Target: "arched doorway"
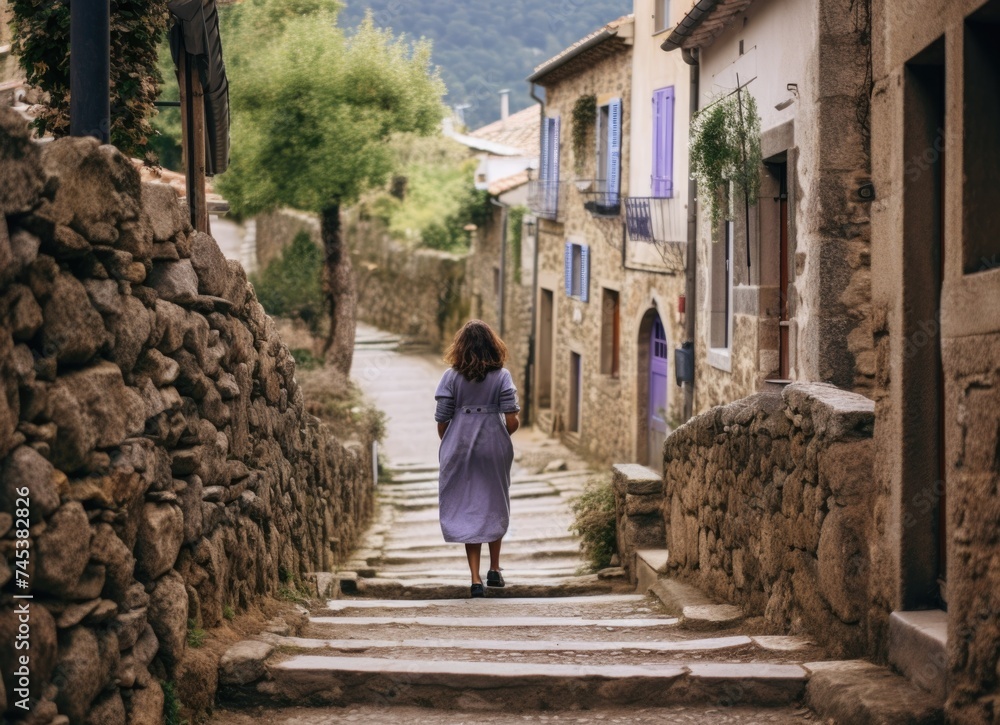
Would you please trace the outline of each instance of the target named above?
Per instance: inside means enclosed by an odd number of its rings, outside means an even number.
[[[650,308],[644,315],[639,325],[638,346],[638,379],[636,408],[638,419],[637,442],[637,459],[656,470],[662,468],[662,461],[658,460],[667,431],[667,417],[669,386],[669,344],[663,323],[656,309]]]

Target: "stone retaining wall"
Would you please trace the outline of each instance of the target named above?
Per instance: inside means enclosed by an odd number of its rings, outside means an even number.
[[[106,725],[162,722],[165,682],[189,683],[212,704],[215,676],[191,672],[188,627],[208,628],[311,571],[332,568],[353,545],[372,509],[371,440],[342,445],[314,418],[305,414],[292,358],[259,305],[240,265],[225,260],[212,237],[192,231],[171,187],[143,183],[126,156],[91,139],[63,139],[38,147],[18,117],[0,108],[0,460],[0,710],[9,721]],[[31,718],[16,706],[15,655],[30,655]],[[30,649],[16,652],[11,647],[19,624],[14,593],[32,593],[28,606]],[[13,515],[26,508],[30,520],[28,567],[19,571],[16,542],[25,538]]]
[[[381,222],[374,219],[361,219],[356,208],[343,211],[344,243],[350,249],[358,296],[357,319],[384,330],[405,336],[411,341],[428,345],[435,350],[443,350],[451,341],[455,333],[468,318],[470,307],[466,281],[466,256],[426,249],[416,249],[392,239]],[[300,231],[306,231],[317,244],[321,244],[319,220],[313,215],[287,209],[257,217],[257,257],[260,270],[278,256]]]
[[[634,464],[617,464],[612,467],[612,484],[615,496],[615,506],[617,545],[620,560],[629,571],[631,578],[635,582],[635,551],[642,549],[665,547],[665,534],[663,514],[664,486],[661,476],[645,466]]]
[[[869,625],[885,613],[870,609],[869,580],[874,539],[872,468],[874,404],[864,397],[824,384],[796,383],[778,393],[762,393],[706,412],[670,434],[664,446],[664,490],[662,505],[670,572],[699,585],[709,594],[742,607],[747,615],[762,617],[770,628],[807,632],[838,656],[856,656],[867,652]]]

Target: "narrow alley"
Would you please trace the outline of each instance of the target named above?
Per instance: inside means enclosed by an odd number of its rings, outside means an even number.
[[[342,722],[483,723],[559,722],[794,723],[813,720],[810,711],[801,705],[807,674],[801,664],[823,658],[823,652],[805,638],[757,636],[737,618],[713,617],[708,604],[698,616],[688,606],[684,618],[661,601],[683,600],[685,593],[659,581],[650,593],[636,592],[616,570],[586,575],[578,541],[570,534],[571,502],[594,472],[559,444],[529,429],[516,433],[512,489],[512,524],[502,560],[508,587],[490,590],[485,600],[468,600],[468,576],[462,547],[443,543],[437,521],[436,436],[431,421],[433,390],[444,366],[436,356],[400,350],[398,338],[363,326],[359,330],[353,377],[388,415],[388,434],[383,453],[392,473],[391,482],[379,484],[379,508],[364,544],[343,572],[329,577],[330,600],[314,608],[299,637],[261,634],[259,646],[243,659],[230,659],[229,670],[247,668],[254,659],[266,661],[267,676],[255,685],[223,685],[220,698],[233,709],[217,713],[219,725],[248,725],[263,717],[284,725]]]

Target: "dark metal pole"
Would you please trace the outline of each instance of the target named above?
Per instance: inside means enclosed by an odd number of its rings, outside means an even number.
[[[697,203],[698,193],[697,182],[691,177],[688,183],[688,225],[687,234],[688,240],[685,295],[686,299],[685,318],[685,328],[686,340],[695,349],[697,302],[697,230],[698,208]],[[700,78],[700,71],[698,58],[692,51],[682,51],[684,60],[690,67],[689,84],[689,122],[693,122],[699,110]],[[694,415],[694,395],[695,381],[684,383],[684,419],[688,420]]]
[[[110,0],[73,0],[71,4],[71,29],[70,78],[71,90],[70,113],[71,117],[70,132],[72,136],[94,136],[104,144],[110,141]]]

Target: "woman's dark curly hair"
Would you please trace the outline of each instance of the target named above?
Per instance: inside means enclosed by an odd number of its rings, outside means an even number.
[[[489,372],[502,368],[507,360],[508,352],[506,345],[488,324],[480,320],[472,320],[464,325],[458,332],[445,355],[445,361],[470,381],[482,381]]]

